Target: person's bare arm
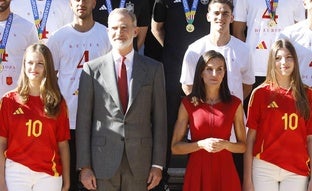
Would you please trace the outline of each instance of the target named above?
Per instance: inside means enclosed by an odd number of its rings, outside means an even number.
[[[237,142],[233,144],[235,144],[235,146],[231,147],[228,148],[229,151],[235,153],[244,153],[246,150],[246,130],[244,120],[244,112],[242,104],[240,104],[237,109],[235,113],[234,120],[234,128]]]
[[[310,162],[309,162],[310,164],[310,168],[312,164],[311,157],[312,159],[312,135],[309,135],[307,138],[307,145],[308,153],[310,158]],[[311,176],[312,176],[310,173],[310,177],[308,185],[308,191],[312,191],[312,181]]]
[[[188,154],[197,151],[201,149],[198,144],[199,143],[195,142],[189,143],[184,141],[184,138],[188,130],[188,114],[186,109],[184,105],[181,102],[179,109],[178,115],[174,128],[173,136],[171,144],[171,148],[172,154]]]
[[[151,29],[152,33],[157,40],[161,45],[162,46],[164,46],[164,41],[165,33],[164,26],[164,22],[156,22],[153,18],[151,24]]]
[[[247,84],[243,84],[243,99],[247,99],[245,98],[248,97],[250,94],[252,90],[252,85]]]
[[[68,141],[61,141],[63,142],[59,142],[58,145],[60,153],[61,160],[63,171],[62,173],[63,181],[62,191],[68,191],[70,187],[70,153],[69,148]]]
[[[145,41],[146,35],[148,28],[149,27],[146,26],[142,27],[138,27],[137,42],[137,46],[138,50],[141,49],[141,48],[143,45]]]
[[[7,148],[7,139],[3,137],[0,137],[0,190],[7,191],[7,188],[5,180],[5,159],[6,161],[4,154],[4,153]]]
[[[185,95],[189,95],[192,91],[192,86],[194,85],[188,85],[182,84],[182,89],[185,94]]]
[[[247,139],[247,148],[245,153],[244,154],[244,170],[243,187],[243,191],[253,191],[254,189],[252,178],[252,166],[253,156],[252,151],[253,153],[253,148],[256,137],[256,130],[248,128]]]
[[[245,42],[246,40],[245,30],[246,28],[246,22],[234,21],[232,24],[232,30],[233,36],[234,36],[239,39]]]

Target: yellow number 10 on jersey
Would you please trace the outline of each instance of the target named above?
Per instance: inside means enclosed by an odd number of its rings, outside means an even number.
[[[298,127],[298,115],[295,113],[291,113],[293,114],[288,115],[288,113],[285,113],[282,118],[282,119],[284,122],[284,129],[287,130],[287,129],[294,130]]]
[[[31,121],[33,120],[28,120],[28,122],[26,122],[27,130],[27,135],[29,138],[32,134],[35,137],[39,137],[41,135],[42,131],[42,122],[39,120]]]

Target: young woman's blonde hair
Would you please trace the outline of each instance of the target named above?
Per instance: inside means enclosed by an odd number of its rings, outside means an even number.
[[[52,55],[48,47],[41,43],[37,43],[29,46],[26,50],[23,57],[22,67],[20,76],[18,82],[17,91],[20,97],[22,103],[26,103],[28,100],[30,89],[29,80],[26,74],[25,67],[25,63],[27,55],[34,52],[39,53],[43,56],[44,60],[44,77],[41,82],[40,89],[40,97],[43,102],[44,106],[44,110],[45,114],[49,117],[56,117],[59,113],[60,109],[60,105],[63,98],[60,91],[57,81],[56,73],[54,67]]]
[[[303,84],[300,73],[298,59],[296,51],[293,45],[288,40],[284,39],[278,39],[272,46],[269,55],[266,79],[264,83],[269,84],[270,84],[272,89],[276,89],[279,87],[276,75],[276,56],[278,51],[282,48],[286,48],[290,53],[293,58],[294,66],[293,72],[290,76],[290,83],[293,96],[296,102],[296,107],[302,116],[307,120],[310,116],[310,111],[309,104],[310,106],[307,96],[307,86]]]

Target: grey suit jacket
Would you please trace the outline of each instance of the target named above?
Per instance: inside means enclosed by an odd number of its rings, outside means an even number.
[[[87,167],[91,167],[94,171],[97,178],[109,178],[113,176],[119,167],[124,151],[126,152],[130,167],[134,175],[139,178],[147,178],[152,164],[165,166],[167,137],[166,116],[166,104],[164,74],[162,64],[148,57],[142,56],[135,52],[134,56],[132,74],[129,87],[129,97],[128,108],[125,114],[123,114],[117,88],[117,84],[113,57],[111,52],[85,64],[80,79],[76,130],[77,164],[77,168]]]

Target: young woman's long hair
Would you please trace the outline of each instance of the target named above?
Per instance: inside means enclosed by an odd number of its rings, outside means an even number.
[[[278,50],[282,48],[286,48],[290,53],[293,58],[294,64],[294,68],[292,73],[290,76],[290,84],[293,96],[296,102],[296,107],[301,115],[307,120],[310,116],[310,112],[309,103],[306,92],[308,87],[307,86],[303,84],[300,73],[299,68],[299,64],[297,54],[295,49],[293,45],[288,40],[284,39],[278,39],[272,46],[269,55],[266,79],[264,83],[266,84],[270,84],[272,89],[274,90],[279,87],[276,75],[276,57]]]
[[[193,86],[191,94],[188,96],[191,98],[195,97],[201,101],[201,102],[205,102],[206,100],[206,96],[205,85],[204,81],[202,77],[202,73],[206,67],[208,62],[212,59],[213,59],[217,58],[222,60],[224,64],[225,73],[219,88],[219,94],[222,102],[223,102],[227,103],[231,101],[231,94],[228,86],[227,77],[227,70],[226,63],[225,59],[222,54],[213,50],[210,50],[203,54],[198,60],[196,68],[193,82]]]
[[[49,117],[55,117],[59,114],[61,101],[63,100],[57,81],[56,72],[55,72],[53,60],[52,55],[48,47],[43,44],[37,43],[29,46],[26,50],[24,54],[22,65],[21,73],[18,82],[17,91],[20,96],[22,103],[26,103],[28,101],[30,90],[29,78],[27,77],[25,69],[25,64],[26,56],[30,53],[37,52],[43,55],[44,61],[44,77],[40,85],[40,97],[43,102],[44,106],[44,110],[45,114]]]

